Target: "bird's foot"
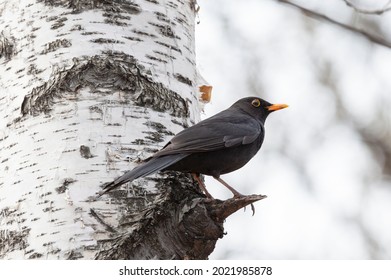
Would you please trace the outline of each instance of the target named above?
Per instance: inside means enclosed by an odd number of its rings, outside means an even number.
[[[233,195],[233,199],[240,199],[248,197],[240,193],[232,187],[222,179],[219,177],[213,177],[217,180],[232,192],[234,196]],[[251,202],[251,209],[253,213],[253,217],[255,213],[255,208],[253,204]],[[245,210],[245,205],[244,208]]]
[[[263,199],[267,197],[264,195],[246,195],[248,196],[235,197],[222,201],[217,199],[209,202],[208,204],[212,207],[214,212],[214,216],[220,221],[222,221],[233,213],[240,209],[245,207],[247,205],[252,205],[251,208],[254,215],[255,211],[255,210],[252,204],[257,201],[258,201]]]
[[[240,194],[239,192],[235,191],[237,193],[234,193],[233,199],[240,199],[245,198],[248,196]],[[255,208],[252,202],[250,205],[252,212],[252,216],[256,215],[255,214]],[[246,206],[243,207],[245,212],[246,209]]]
[[[252,216],[256,215],[255,214],[255,208],[252,202],[250,205],[252,212]],[[246,205],[244,208],[244,212],[246,209]]]
[[[199,176],[199,174],[193,173],[192,174],[193,178],[198,182],[199,186],[204,193],[207,197],[209,199],[214,200],[213,196],[208,192],[205,185],[202,181]]]

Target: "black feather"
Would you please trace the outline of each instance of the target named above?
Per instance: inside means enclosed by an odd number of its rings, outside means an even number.
[[[104,187],[103,191],[100,192],[99,195],[100,196],[121,185],[134,180],[138,178],[147,176],[154,173],[164,169],[169,166],[188,156],[188,154],[173,154],[175,155],[170,155],[159,157],[152,157],[147,161],[127,172],[115,180]]]

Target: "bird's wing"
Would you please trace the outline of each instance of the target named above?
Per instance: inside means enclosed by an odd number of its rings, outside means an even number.
[[[180,132],[161,150],[154,155],[154,157],[179,153],[205,152],[218,150],[229,147],[233,147],[252,143],[259,137],[263,130],[263,125],[255,119],[247,115],[227,113],[225,111],[201,122]]]

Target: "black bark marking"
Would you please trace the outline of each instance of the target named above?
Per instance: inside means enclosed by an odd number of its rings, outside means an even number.
[[[192,81],[189,78],[185,77],[178,73],[177,73],[175,74],[174,75],[174,76],[178,81],[188,85],[191,86],[193,85]]]
[[[182,51],[178,48],[172,45],[169,45],[169,44],[157,41],[154,42],[158,44],[159,44],[171,50],[174,50],[180,53],[181,55],[182,53]]]
[[[44,49],[41,53],[41,54],[45,54],[51,52],[53,52],[61,48],[66,48],[71,46],[72,45],[70,40],[66,39],[58,39],[56,40],[51,42],[45,45]]]
[[[133,41],[142,42],[143,40],[137,37],[123,36],[123,38]]]
[[[28,246],[28,241],[27,239],[29,235],[30,229],[25,227],[22,227],[22,229],[18,231],[16,230],[0,230],[0,259],[4,256],[13,251],[23,250],[27,248]],[[3,214],[5,209],[3,209],[0,213]]]
[[[158,30],[160,34],[166,37],[171,38],[180,39],[180,37],[175,35],[172,29],[169,25],[164,25],[151,22],[149,22],[150,25],[155,26]]]
[[[94,106],[90,106],[89,109],[91,113],[97,113],[101,115],[103,115],[103,111],[102,110],[99,106],[93,105]]]
[[[58,194],[65,193],[65,192],[68,187],[68,185],[75,183],[78,180],[76,180],[72,178],[65,178],[62,183],[59,187],[55,188],[55,190]]]
[[[184,19],[176,17],[174,20],[180,24],[186,24],[186,21]]]
[[[6,60],[10,60],[11,58],[15,53],[16,52],[15,47],[15,43],[13,38],[7,37],[1,31],[0,36],[0,59],[4,56]]]
[[[46,19],[47,22],[55,21],[56,22],[52,24],[51,29],[57,29],[65,25],[64,22],[68,20],[67,19],[66,17],[52,16]]]
[[[85,29],[79,24],[75,24],[75,26],[74,24],[70,30],[71,31],[81,31]]]
[[[17,74],[18,74],[24,71],[26,69],[24,68],[18,70],[14,73]]]
[[[172,59],[173,60],[177,58],[173,56],[159,51],[154,50],[153,52],[157,54],[161,55],[169,59]]]
[[[36,64],[30,64],[27,69],[27,75],[36,75],[41,73],[45,70],[40,70],[38,69]]]
[[[81,157],[82,157],[87,159],[95,157],[92,155],[89,147],[84,145],[81,145],[80,148],[80,153]]]
[[[125,26],[129,25],[125,22],[119,20],[129,20],[132,18],[129,16],[124,16],[118,13],[106,12],[107,13],[103,13],[103,15],[105,18],[104,22],[106,23],[115,25],[120,26]]]
[[[157,19],[166,23],[171,23],[169,18],[166,18],[168,17],[164,14],[160,12],[154,12],[154,15],[155,13]]]
[[[154,144],[155,143],[163,142],[165,138],[164,139],[163,135],[155,131],[155,132],[148,131],[144,131],[145,134],[147,134],[147,136],[145,136],[145,139],[151,140]]]
[[[146,134],[149,135],[144,138],[150,140],[154,143],[163,142],[165,139],[164,135],[165,136],[167,135],[172,136],[175,134],[170,131],[168,131],[166,127],[159,123],[150,121],[143,124],[150,128],[151,128],[155,130],[156,131],[144,131],[142,132]]]
[[[117,40],[105,38],[99,38],[95,39],[89,40],[94,43],[105,44],[124,44],[124,42]]]
[[[36,252],[35,252],[29,256],[28,259],[39,259],[44,256],[43,255],[43,254]]]
[[[151,60],[158,61],[162,63],[167,63],[169,62],[160,58],[158,58],[154,56],[149,55],[145,55],[145,57]]]
[[[104,35],[104,33],[95,31],[96,32],[83,32],[80,34],[84,36],[95,35]]]
[[[131,144],[142,145],[147,145],[146,141],[143,139],[136,139],[130,143],[133,143]]]
[[[132,32],[139,35],[153,38],[156,38],[156,35],[152,34],[142,31],[135,29],[133,29]]]
[[[184,122],[179,122],[179,121],[175,119],[171,119],[171,122],[178,125],[182,126],[184,128],[188,128],[189,126],[189,124]],[[194,124],[194,122],[191,123]]]
[[[167,130],[166,126],[163,125],[163,124],[156,122],[149,121],[145,123],[144,124],[151,128],[155,129],[158,132],[162,134],[169,135],[174,135],[174,133],[170,131]]]

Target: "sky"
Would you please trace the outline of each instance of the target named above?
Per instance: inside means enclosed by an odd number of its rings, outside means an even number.
[[[273,103],[287,103],[289,108],[271,114],[266,122],[266,137],[260,152],[243,168],[221,177],[244,194],[265,194],[268,198],[255,204],[256,212],[252,217],[250,209],[240,210],[226,220],[225,226],[226,236],[218,242],[210,259],[391,259],[391,183],[386,151],[391,151],[391,117],[387,110],[391,100],[391,49],[371,42],[364,37],[325,21],[309,18],[293,7],[282,4],[275,0],[254,0],[244,1],[222,0],[210,1],[200,0],[199,23],[196,28],[197,61],[199,70],[207,82],[213,86],[212,100],[205,108],[203,119],[226,108],[244,96],[259,96]],[[296,0],[297,4],[327,16],[339,22],[351,25],[391,41],[391,12],[380,15],[365,15],[356,12],[341,0],[324,1]],[[230,193],[215,180],[207,178],[206,183],[211,194],[220,199],[230,198]],[[371,1],[352,1],[361,9],[372,10],[383,8],[388,1],[376,1],[377,6]]]

